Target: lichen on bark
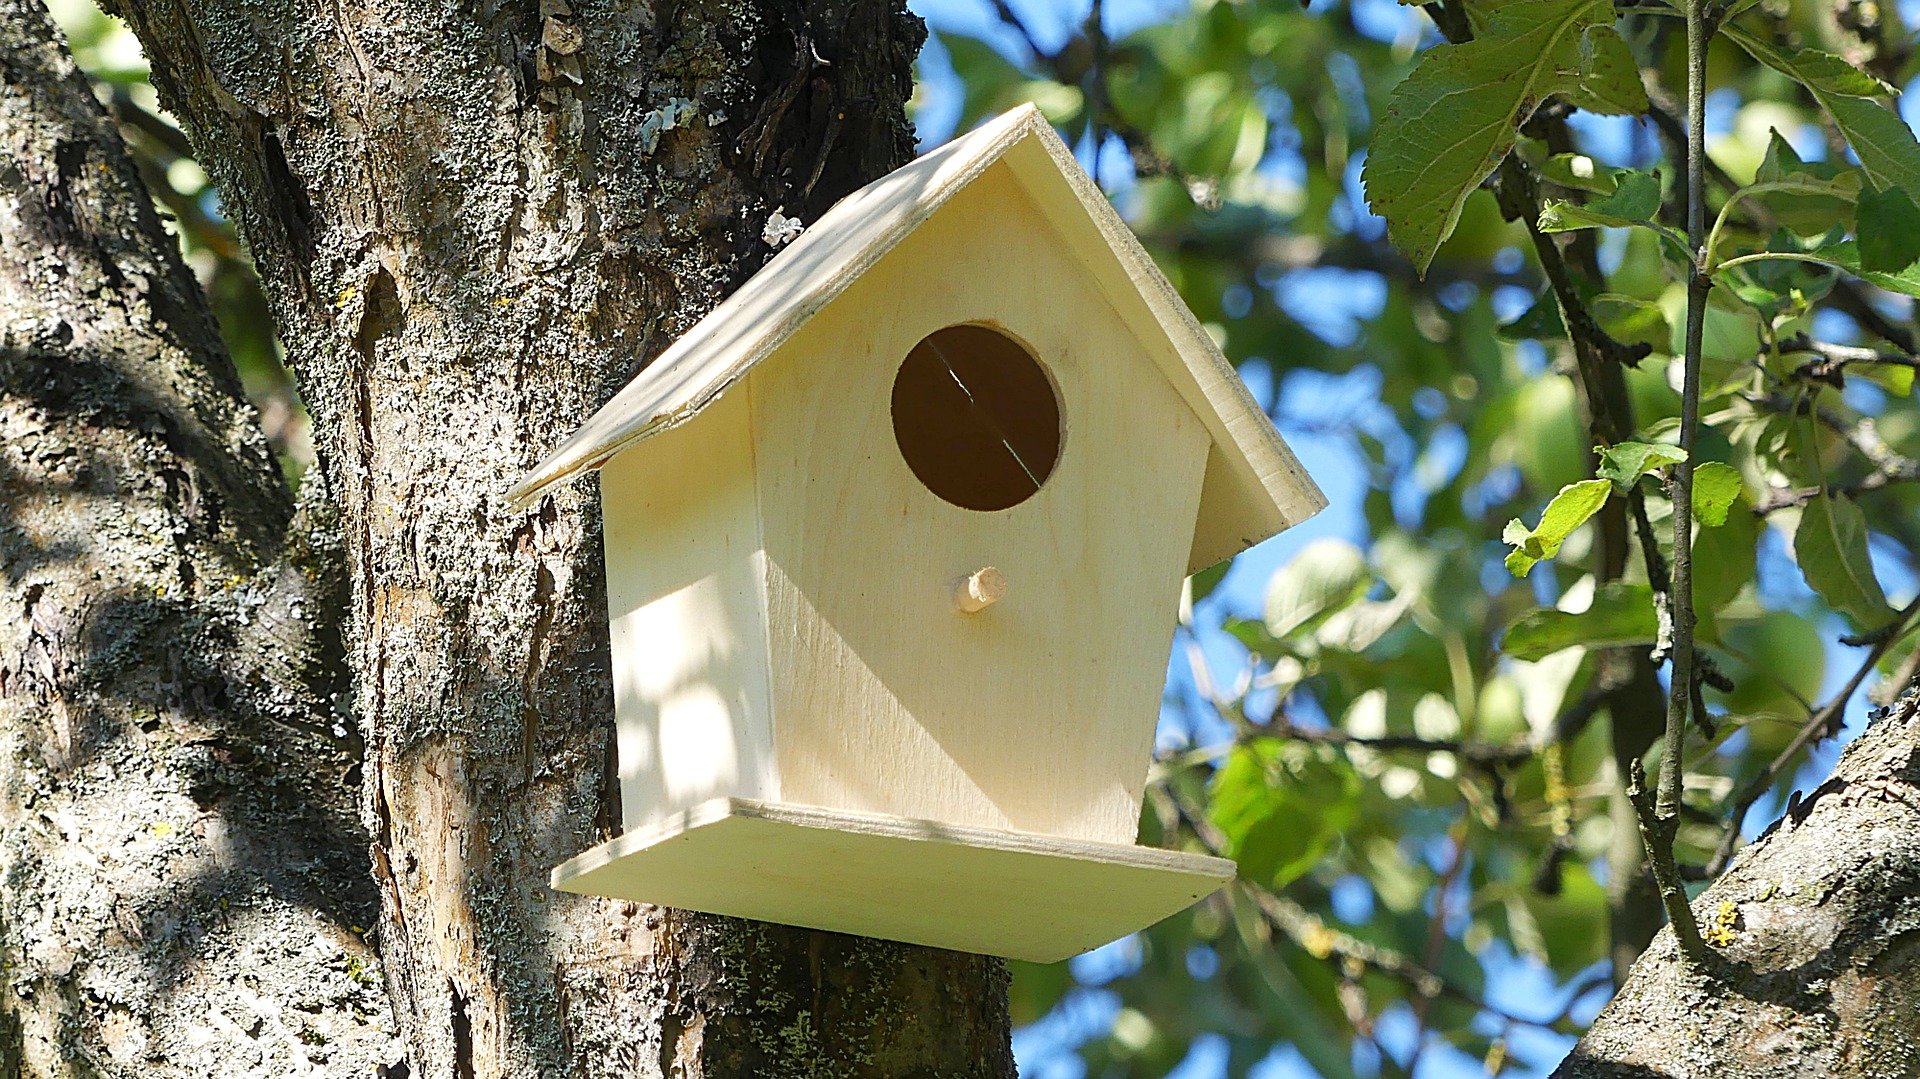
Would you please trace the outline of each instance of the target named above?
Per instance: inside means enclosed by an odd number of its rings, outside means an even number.
[[[358,934],[378,909],[361,867],[364,843],[345,781],[358,753],[338,706],[345,675],[337,640],[339,551],[328,539],[329,504],[317,497],[298,515],[196,286],[83,75],[74,67],[38,0],[0,0],[0,959],[0,1069],[13,1076],[366,1073],[385,1057],[391,1034],[369,947]]]
[[[114,5],[146,46],[162,102],[180,118],[254,255],[314,428],[318,463],[338,505],[352,594],[346,637],[354,715],[366,743],[362,807],[380,899],[378,943],[411,1075],[1011,1075],[1003,965],[996,960],[561,895],[545,887],[549,867],[608,836],[619,818],[609,777],[611,708],[596,491],[590,481],[555,494],[530,515],[508,511],[500,497],[514,479],[766,258],[763,224],[776,209],[809,222],[836,198],[911,156],[904,106],[922,27],[891,0],[699,0],[692,2],[307,3],[302,0],[158,0]]]

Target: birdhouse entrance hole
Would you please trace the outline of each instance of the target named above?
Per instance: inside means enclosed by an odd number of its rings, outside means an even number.
[[[892,390],[892,421],[897,444],[907,465],[922,484],[945,501],[964,508],[982,511],[1004,510],[1027,500],[1044,485],[1058,462],[1062,438],[1060,405],[1050,375],[1021,343],[989,326],[966,324],[941,328],[920,341],[903,361]]]

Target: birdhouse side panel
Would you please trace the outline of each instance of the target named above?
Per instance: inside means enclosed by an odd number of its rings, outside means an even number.
[[[1010,173],[995,165],[862,276],[749,378],[767,555],[771,685],[783,799],[792,802],[1117,843],[1132,843],[1208,448],[1207,431],[1075,260],[1054,238]],[[961,324],[982,324],[1017,342],[1043,368],[1060,414],[1056,459],[1014,462],[1043,481],[1018,504],[983,512],[938,496],[902,455],[927,432],[895,429],[895,384],[910,354],[933,332]],[[956,584],[990,566],[1005,582],[1004,596],[969,613],[979,598],[956,595]],[[941,354],[939,361],[972,382],[965,356]],[[975,456],[997,454],[991,439]],[[1024,437],[1009,425],[1007,446]]]
[[[617,455],[602,469],[601,482],[623,820],[631,831],[718,796],[778,797],[771,733],[763,583],[765,575],[745,396],[723,398],[695,420]]]

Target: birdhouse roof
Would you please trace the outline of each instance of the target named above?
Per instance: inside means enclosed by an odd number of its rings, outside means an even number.
[[[1170,343],[1180,367],[1163,371],[1213,439],[1201,500],[1191,565],[1201,568],[1308,518],[1326,501],[1215,344],[1038,109],[1026,104],[844,197],[770,260],[757,274],[679,339],[507,493],[512,506],[523,508],[554,486],[642,441],[686,422],[724,394],[951,198],[989,168],[1003,161],[1137,336],[1158,334]]]

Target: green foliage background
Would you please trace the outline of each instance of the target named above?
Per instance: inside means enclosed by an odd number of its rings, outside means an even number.
[[[1615,944],[1659,912],[1622,885],[1640,872],[1638,838],[1623,829],[1621,763],[1651,744],[1659,687],[1633,681],[1664,648],[1658,569],[1673,550],[1661,477],[1672,468],[1686,250],[1677,138],[1684,56],[1681,25],[1658,0],[1455,0],[1421,10],[1376,0],[1210,0],[1129,13],[1123,33],[1100,5],[1042,19],[994,0],[932,0],[928,84],[955,85],[959,127],[1033,100],[1092,164],[1172,280],[1308,458],[1338,501],[1267,582],[1221,568],[1198,576],[1180,633],[1142,841],[1224,852],[1241,862],[1240,883],[1088,963],[1016,969],[1015,1014],[1095,1076],[1165,1076],[1204,1047],[1232,1075],[1274,1058],[1322,1076],[1533,1072],[1604,1002]],[[1884,3],[1744,1],[1711,49],[1710,201],[1721,273],[1708,317],[1695,550],[1700,639],[1718,674],[1690,744],[1682,863],[1714,870],[1731,825],[1752,834],[1824,766],[1802,748],[1910,680],[1920,659],[1908,634],[1920,516],[1912,295],[1920,289],[1920,148],[1892,108],[1916,61],[1901,9]],[[288,471],[299,474],[312,453],[251,272],[179,132],[160,115],[131,37],[77,0],[54,4],[84,65],[99,78],[205,285]]]
[[[1562,1047],[1607,997],[1611,944],[1659,923],[1656,899],[1620,885],[1642,871],[1619,763],[1647,752],[1661,724],[1662,687],[1619,688],[1667,647],[1660,600],[1673,545],[1662,479],[1674,466],[1687,253],[1682,177],[1685,25],[1666,4],[1547,0],[1426,5],[1201,1],[1109,38],[1100,12],[1070,28],[1001,3],[938,36],[965,89],[959,125],[1033,99],[1092,162],[1156,257],[1299,446],[1340,447],[1366,474],[1322,480],[1361,501],[1279,569],[1256,605],[1244,574],[1196,578],[1194,614],[1180,633],[1147,832],[1239,859],[1243,878],[1228,894],[1143,934],[1131,950],[1077,968],[1097,991],[1052,968],[1018,971],[1015,1006],[1059,1027],[1096,991],[1119,1018],[1077,1048],[1089,1076],[1159,1076],[1203,1054],[1242,1075],[1285,1043],[1283,1074],[1453,1074],[1550,1068]],[[1912,679],[1911,608],[1916,532],[1913,283],[1920,148],[1893,108],[1913,69],[1913,40],[1897,9],[1884,3],[1723,4],[1731,20],[1711,46],[1708,205],[1717,263],[1769,252],[1717,274],[1706,330],[1704,422],[1696,455],[1695,604],[1711,679],[1690,745],[1679,859],[1700,878],[1719,868],[1730,822],[1752,834],[1827,766],[1802,747]],[[1555,299],[1551,268],[1578,309]]]

